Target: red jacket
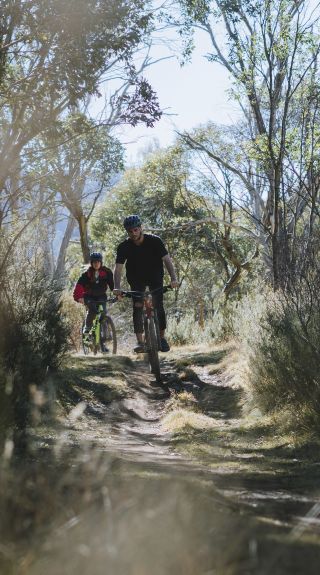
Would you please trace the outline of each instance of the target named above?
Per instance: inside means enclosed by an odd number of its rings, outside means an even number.
[[[102,265],[95,276],[96,273],[92,266],[90,266],[87,271],[83,273],[76,283],[73,293],[73,297],[75,301],[79,301],[79,299],[85,296],[91,296],[99,298],[106,295],[107,288],[109,287],[111,291],[114,289],[113,273],[110,269]]]

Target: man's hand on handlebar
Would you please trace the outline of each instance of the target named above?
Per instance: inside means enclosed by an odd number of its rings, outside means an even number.
[[[171,288],[178,288],[180,285],[178,281],[176,280],[171,280],[170,284],[171,286]]]
[[[119,300],[123,299],[123,292],[120,288],[118,289],[115,288],[113,291],[113,293],[118,299]]]
[[[84,305],[85,301],[84,303],[84,298],[79,298],[78,301],[79,303]]]

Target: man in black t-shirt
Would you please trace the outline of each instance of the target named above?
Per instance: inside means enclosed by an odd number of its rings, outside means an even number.
[[[115,284],[114,293],[121,298],[121,276],[123,267],[126,263],[126,276],[132,291],[144,291],[148,285],[151,291],[163,286],[164,264],[171,278],[171,287],[175,288],[179,286],[172,261],[162,240],[158,236],[144,233],[141,226],[141,221],[138,215],[132,215],[125,218],[124,225],[129,237],[118,246],[114,274],[114,280]],[[144,352],[142,308],[142,301],[133,297],[133,323],[138,345],[133,349],[137,353]],[[153,296],[154,305],[157,310],[160,331],[161,345],[161,352],[169,351],[169,345],[165,338],[166,318],[163,303],[163,294],[161,290]]]

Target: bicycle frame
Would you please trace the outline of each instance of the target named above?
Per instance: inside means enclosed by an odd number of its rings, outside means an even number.
[[[109,341],[112,341],[112,353],[116,355],[117,349],[117,340],[115,327],[112,318],[108,315],[107,311],[104,313],[104,306],[105,300],[96,302],[96,313],[93,320],[92,326],[87,337],[87,342],[84,338],[83,341],[84,348],[87,347],[91,349],[95,355],[101,347],[102,351],[103,344],[101,340],[101,329],[103,313],[105,316],[105,320],[107,329],[107,335],[109,332],[110,336]],[[114,302],[118,300],[114,298],[107,300],[109,301]]]
[[[147,317],[151,317],[152,314],[155,310],[152,297],[156,292],[161,291],[164,293],[170,289],[172,289],[171,286],[164,286],[151,291],[148,290],[144,291],[126,291],[122,290],[121,292],[124,297],[132,298],[137,297],[135,298],[140,298],[143,302],[143,309]]]
[[[122,294],[127,297],[133,298],[134,297],[142,299],[143,303],[144,325],[146,350],[151,371],[155,376],[157,382],[161,382],[161,376],[158,351],[161,351],[160,344],[160,334],[158,321],[155,307],[154,307],[152,295],[158,291],[162,290],[164,294],[172,286],[164,286],[152,291],[146,291],[142,292],[134,291],[123,291]]]
[[[104,313],[103,307],[101,303],[100,302],[97,306],[97,312],[95,317],[93,321],[92,328],[91,330],[94,336],[94,341],[97,348],[100,344],[101,338],[101,318],[103,311]]]
[[[154,318],[156,329],[158,347],[158,351],[160,351],[160,335],[159,331],[158,320],[155,307],[154,306],[152,296],[152,292],[145,292],[144,298],[143,299],[143,303],[144,321],[145,321],[151,318]]]

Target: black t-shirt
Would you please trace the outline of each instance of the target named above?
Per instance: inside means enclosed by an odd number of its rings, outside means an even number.
[[[149,234],[144,234],[144,239],[141,245],[137,245],[130,239],[125,240],[118,246],[117,251],[116,263],[124,264],[126,261],[126,273],[129,284],[135,281],[141,281],[146,283],[163,278],[163,264],[162,259],[168,252],[162,240],[158,236]]]

